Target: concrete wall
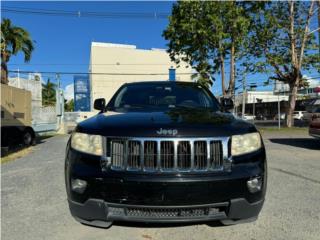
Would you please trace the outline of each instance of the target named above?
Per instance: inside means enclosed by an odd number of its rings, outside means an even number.
[[[6,126],[31,126],[31,92],[23,89],[21,89],[3,84],[1,84],[1,127]]]
[[[179,68],[171,61],[167,52],[163,50],[155,49],[148,50],[138,49],[133,45],[114,44],[93,42],[91,46],[90,66],[89,70],[92,74],[90,75],[91,91],[91,107],[93,104],[94,99],[103,97],[108,102],[121,85],[125,83],[141,81],[168,80],[169,78],[169,68],[176,68],[176,81],[191,81],[192,68],[187,63],[181,63]],[[163,74],[161,75],[138,75],[140,74]],[[116,75],[111,75],[99,74],[100,73],[111,73]],[[133,73],[130,75],[126,75],[126,73]]]

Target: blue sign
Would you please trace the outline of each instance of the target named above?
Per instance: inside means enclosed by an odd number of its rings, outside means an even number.
[[[74,111],[90,111],[90,89],[89,76],[87,75],[74,75]]]
[[[174,68],[170,68],[169,71],[169,81],[175,81],[176,79],[176,70]]]

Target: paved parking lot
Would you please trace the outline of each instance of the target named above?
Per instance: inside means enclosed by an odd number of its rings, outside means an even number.
[[[46,139],[34,148],[31,154],[24,157],[2,165],[2,187],[1,191],[2,203],[1,209],[2,233],[1,239],[5,240],[26,239],[30,240],[43,239],[141,239],[149,240],[154,239],[211,239],[227,240],[234,239],[240,240],[269,239],[300,239],[319,239],[320,231],[320,141],[310,138],[305,131],[281,132],[272,131],[264,133],[265,143],[267,149],[269,178],[266,202],[258,220],[253,223],[224,227],[217,224],[211,226],[207,224],[169,225],[126,224],[118,223],[107,230],[85,226],[78,223],[71,217],[67,204],[64,183],[64,150],[68,136],[58,136]]]

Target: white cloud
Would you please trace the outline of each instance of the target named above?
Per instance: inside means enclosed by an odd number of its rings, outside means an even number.
[[[64,96],[67,101],[69,101],[74,98],[74,85],[73,83],[68,85],[65,87],[64,94]]]

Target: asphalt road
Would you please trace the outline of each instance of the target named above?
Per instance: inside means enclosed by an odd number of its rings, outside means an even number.
[[[211,226],[207,224],[167,225],[127,224],[119,223],[106,230],[82,225],[75,221],[69,213],[66,198],[63,169],[64,163],[64,153],[67,136],[58,136],[46,139],[34,148],[32,153],[24,157],[2,165],[1,212],[2,231],[0,239],[9,240],[64,239],[143,239],[147,240],[158,239],[211,239],[228,240],[281,239],[290,240],[297,239],[318,240],[320,235],[320,141],[308,137],[307,132],[300,132],[293,134],[272,132],[264,134],[268,158],[268,168],[269,172],[267,196],[265,204],[258,220],[253,223],[225,227],[218,224]]]

